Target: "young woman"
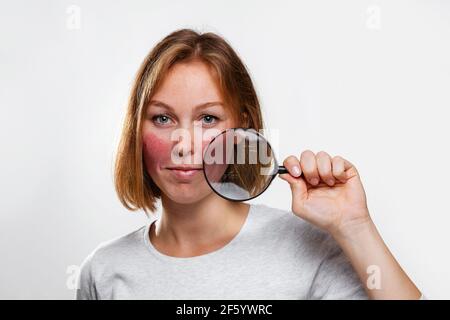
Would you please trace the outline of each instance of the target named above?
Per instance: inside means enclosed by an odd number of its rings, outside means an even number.
[[[293,155],[286,158],[283,164],[290,172],[279,176],[289,183],[292,193],[292,211],[284,211],[261,204],[251,204],[226,200],[212,191],[202,173],[201,163],[191,161],[201,155],[211,138],[206,137],[196,148],[190,139],[172,139],[174,131],[182,129],[192,134],[195,128],[224,130],[235,127],[262,129],[263,125],[258,99],[246,68],[232,48],[218,35],[211,33],[200,34],[194,31],[183,29],[168,35],[146,57],[137,74],[131,94],[115,167],[115,182],[118,195],[125,208],[153,213],[148,224],[126,235],[101,244],[83,261],[76,299],[382,299],[418,299],[423,297],[387,248],[370,217],[364,190],[357,170],[351,162],[339,156],[331,156],[325,152],[303,151],[299,157]],[[155,215],[157,199],[161,201],[162,211],[160,216]],[[186,161],[181,166],[173,162],[174,154]]]

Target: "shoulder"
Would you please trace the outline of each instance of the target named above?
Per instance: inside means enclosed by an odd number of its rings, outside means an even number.
[[[137,251],[141,250],[143,233],[146,227],[147,226],[142,226],[137,229],[124,235],[102,242],[89,253],[82,263],[80,269],[80,274],[87,273],[92,277],[99,273],[100,273],[128,257],[135,254]]]
[[[304,274],[309,274],[311,278],[311,288],[308,297],[342,297],[346,298],[365,297],[364,291],[358,278],[350,262],[335,240],[328,232],[324,231],[295,215],[292,211],[274,208],[264,205],[257,205],[254,209],[254,218],[260,229],[258,240],[262,240],[265,245],[275,249],[277,253],[288,253],[283,256],[283,261],[290,261],[294,263],[298,263]]]

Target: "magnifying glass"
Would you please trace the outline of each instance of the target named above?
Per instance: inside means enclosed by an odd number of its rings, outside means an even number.
[[[267,140],[254,129],[238,128],[232,128],[223,131],[218,135],[213,138],[205,149],[203,156],[203,170],[206,181],[215,193],[224,198],[233,201],[246,201],[254,198],[262,194],[269,186],[277,174],[289,173],[284,166],[279,166],[271,146]]]

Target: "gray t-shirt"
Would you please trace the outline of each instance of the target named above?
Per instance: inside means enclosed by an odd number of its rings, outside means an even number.
[[[250,210],[246,221],[238,234],[225,246],[213,252],[199,256],[186,258],[168,256],[158,251],[149,240],[149,226],[159,218],[154,216],[148,223],[137,230],[121,237],[100,244],[82,263],[76,295],[76,299],[270,299],[368,299],[361,283],[350,263],[331,236],[294,215],[292,212],[274,208],[261,204],[250,204]]]

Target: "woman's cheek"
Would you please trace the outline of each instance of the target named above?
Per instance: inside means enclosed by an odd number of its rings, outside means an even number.
[[[147,133],[143,135],[143,147],[144,159],[147,170],[150,174],[155,173],[157,168],[163,168],[174,164],[174,161],[172,161],[171,156],[173,144],[170,140],[152,133]],[[203,155],[213,137],[207,137],[206,139],[202,139],[201,148],[200,152],[197,150],[200,154],[199,157],[201,158],[193,157],[185,162],[187,163],[202,164]],[[193,163],[197,160],[194,159],[198,159],[201,163]]]
[[[202,143],[202,151],[201,149],[202,159],[203,157],[203,156],[208,146],[209,146],[210,140],[213,140],[211,139],[209,140],[203,140]]]
[[[217,135],[218,134],[213,134],[215,135],[206,135],[203,137],[202,144],[202,148],[201,153],[203,158],[203,156],[210,143]]]
[[[171,143],[165,139],[162,138],[152,133],[148,133],[143,136],[143,147],[144,159],[147,170],[150,174],[157,172],[157,168],[161,168],[170,165]]]

